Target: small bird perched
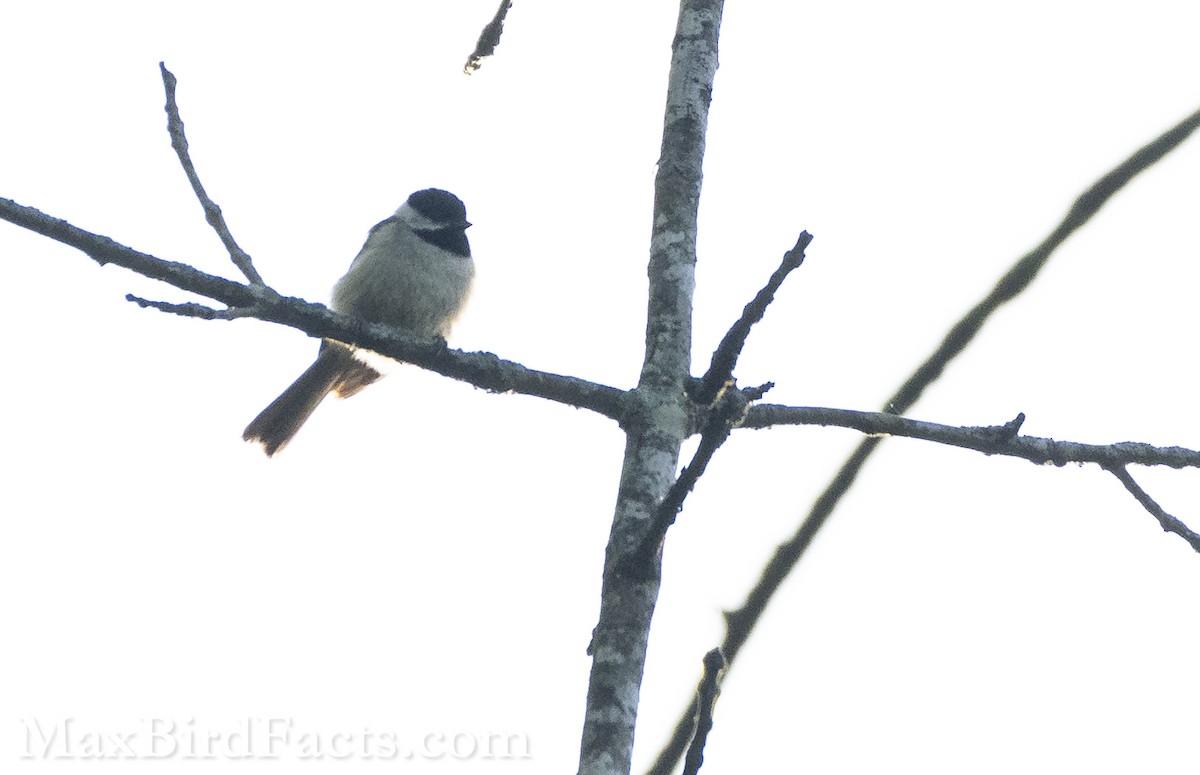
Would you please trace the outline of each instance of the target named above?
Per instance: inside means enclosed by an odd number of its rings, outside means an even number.
[[[331,310],[372,322],[387,324],[422,338],[445,337],[466,303],[474,275],[474,265],[465,231],[469,226],[462,201],[447,191],[430,188],[413,193],[394,215],[372,228],[367,239],[345,276],[333,287]],[[268,457],[283,449],[330,391],[345,399],[380,378],[381,374],[356,356],[355,348],[327,339],[321,344],[317,360],[288,388],[245,428],[243,439],[261,443]]]

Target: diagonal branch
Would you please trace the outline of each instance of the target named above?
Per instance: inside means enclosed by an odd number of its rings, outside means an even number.
[[[1139,486],[1129,473],[1125,465],[1111,464],[1103,467],[1114,475],[1133,496],[1159,523],[1164,531],[1178,535],[1190,544],[1194,551],[1200,552],[1200,535],[1189,529],[1185,523],[1167,512]]]
[[[715,350],[708,370],[701,379],[699,387],[693,397],[696,402],[707,405],[713,402],[722,388],[732,376],[735,367],[753,325],[761,321],[775,294],[789,274],[803,263],[805,257],[804,252],[813,239],[812,235],[805,231],[800,234],[795,246],[785,254],[781,264],[751,302],[745,306],[742,315],[729,330]]]
[[[206,220],[213,228],[229,252],[232,262],[252,284],[264,286],[264,281],[254,267],[251,258],[236,242],[223,217],[222,210],[207,194],[191,161],[186,137],[175,94],[177,79],[160,61],[160,68],[166,95],[165,109],[168,116],[168,130],[172,146],[176,152],[186,175],[205,213]]]
[[[221,318],[249,317],[290,326],[317,338],[329,338],[368,349],[397,360],[404,361],[493,392],[531,395],[590,410],[619,421],[626,415],[628,392],[590,381],[534,370],[485,352],[469,353],[448,349],[443,341],[419,341],[391,328],[335,313],[322,305],[282,296],[270,288],[253,284],[245,285],[199,271],[188,265],[159,259],[12,201],[0,197],[0,218],[59,242],[78,249],[102,265],[111,263],[189,292],[221,302],[231,308]],[[156,302],[151,305],[164,310],[163,303]]]
[[[1150,142],[1102,177],[1075,201],[1062,221],[1040,245],[1016,262],[991,292],[950,329],[940,346],[916,370],[884,406],[887,411],[902,415],[918,400],[926,388],[939,378],[944,369],[974,338],[993,313],[1028,287],[1056,248],[1094,216],[1111,197],[1132,179],[1176,148],[1200,126],[1200,111],[1196,111]],[[738,652],[784,579],[796,565],[880,442],[880,438],[869,438],[861,442],[818,498],[793,536],[779,546],[741,607],[727,616],[727,631],[723,649],[732,666]],[[685,710],[680,716],[672,736],[648,771],[652,775],[669,774],[682,755],[691,733],[692,720]]]
[[[464,73],[469,76],[481,67],[483,59],[494,54],[495,49],[499,44],[507,14],[512,5],[511,0],[501,0],[499,7],[492,20],[482,30],[474,50],[468,59],[464,67]]]
[[[975,337],[994,312],[1025,290],[1035,278],[1057,248],[1071,235],[1091,219],[1110,198],[1140,173],[1151,166],[1177,147],[1200,126],[1200,111],[1197,111],[1140,149],[1101,178],[1077,198],[1060,224],[1032,251],[1022,258],[999,280],[994,289],[951,328],[941,344],[905,382],[885,406],[886,410],[902,414],[914,405],[926,388],[940,376],[944,369]]]

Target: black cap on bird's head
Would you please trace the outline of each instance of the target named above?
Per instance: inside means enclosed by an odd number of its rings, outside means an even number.
[[[464,229],[471,225],[466,219],[465,207],[462,201],[455,195],[445,190],[434,188],[430,188],[413,193],[407,200],[408,204],[429,220],[448,226],[453,226]]]
[[[465,207],[461,200],[453,194],[442,189],[430,188],[412,193],[403,207],[398,210],[396,216],[406,223],[415,233],[428,243],[462,257],[470,257],[469,243],[465,230],[472,225],[466,219]]]

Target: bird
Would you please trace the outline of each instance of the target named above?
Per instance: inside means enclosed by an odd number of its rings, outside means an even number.
[[[374,226],[346,274],[336,283],[332,291],[331,310],[370,322],[390,325],[422,339],[446,338],[469,298],[476,270],[465,231],[469,227],[464,204],[456,195],[442,189],[430,188],[414,192],[390,217]],[[361,358],[362,353],[347,344],[327,339],[322,341],[316,361],[244,429],[243,440],[260,443],[269,458],[285,447],[329,392],[346,399],[382,377],[380,372]]]

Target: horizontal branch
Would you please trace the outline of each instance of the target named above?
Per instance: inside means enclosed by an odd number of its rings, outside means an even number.
[[[626,391],[581,379],[531,369],[489,353],[447,349],[442,342],[418,341],[388,327],[340,315],[319,304],[280,295],[268,288],[242,284],[202,272],[185,264],[160,259],[0,197],[0,218],[78,249],[101,264],[115,264],[189,292],[216,300],[238,310],[227,317],[250,317],[295,328],[315,337],[333,339],[365,348],[493,392],[510,392],[538,397],[586,409],[620,421],[625,413]],[[757,404],[751,407],[741,428],[762,428],[778,425],[821,425],[851,428],[865,433],[915,438],[983,452],[1027,459],[1036,463],[1094,463],[1107,467],[1133,464],[1200,468],[1200,452],[1178,447],[1161,448],[1137,442],[1097,445],[1018,435],[999,439],[997,427],[958,427],[908,419],[893,414],[840,409]]]
[[[226,317],[250,317],[291,327],[315,337],[332,339],[367,349],[494,392],[507,392],[530,395],[589,410],[620,421],[624,414],[627,392],[606,385],[532,369],[489,353],[450,350],[443,341],[430,342],[413,339],[389,327],[334,313],[324,306],[297,298],[285,297],[266,287],[243,284],[203,272],[185,264],[159,259],[25,206],[0,197],[0,218],[79,250],[102,265],[114,264],[188,292],[221,302],[236,311]],[[157,301],[153,306],[175,313],[171,306]]]
[[[996,426],[959,427],[909,419],[894,414],[814,407],[794,407],[772,404],[759,404],[752,407],[741,427],[758,429],[781,425],[815,425],[851,428],[868,434],[914,438],[991,454],[1022,458],[1038,464],[1094,463],[1107,468],[1131,464],[1167,466],[1173,468],[1200,467],[1200,451],[1179,447],[1158,447],[1138,442],[1122,442],[1106,445],[1085,444],[1017,434],[1022,417],[1012,423]]]
[[[136,304],[143,308],[150,308],[185,317],[192,317],[204,320],[215,320],[232,319],[241,315],[232,314],[231,309],[219,310],[202,305],[190,302],[179,304],[141,298],[133,294],[126,294],[126,300]]]

